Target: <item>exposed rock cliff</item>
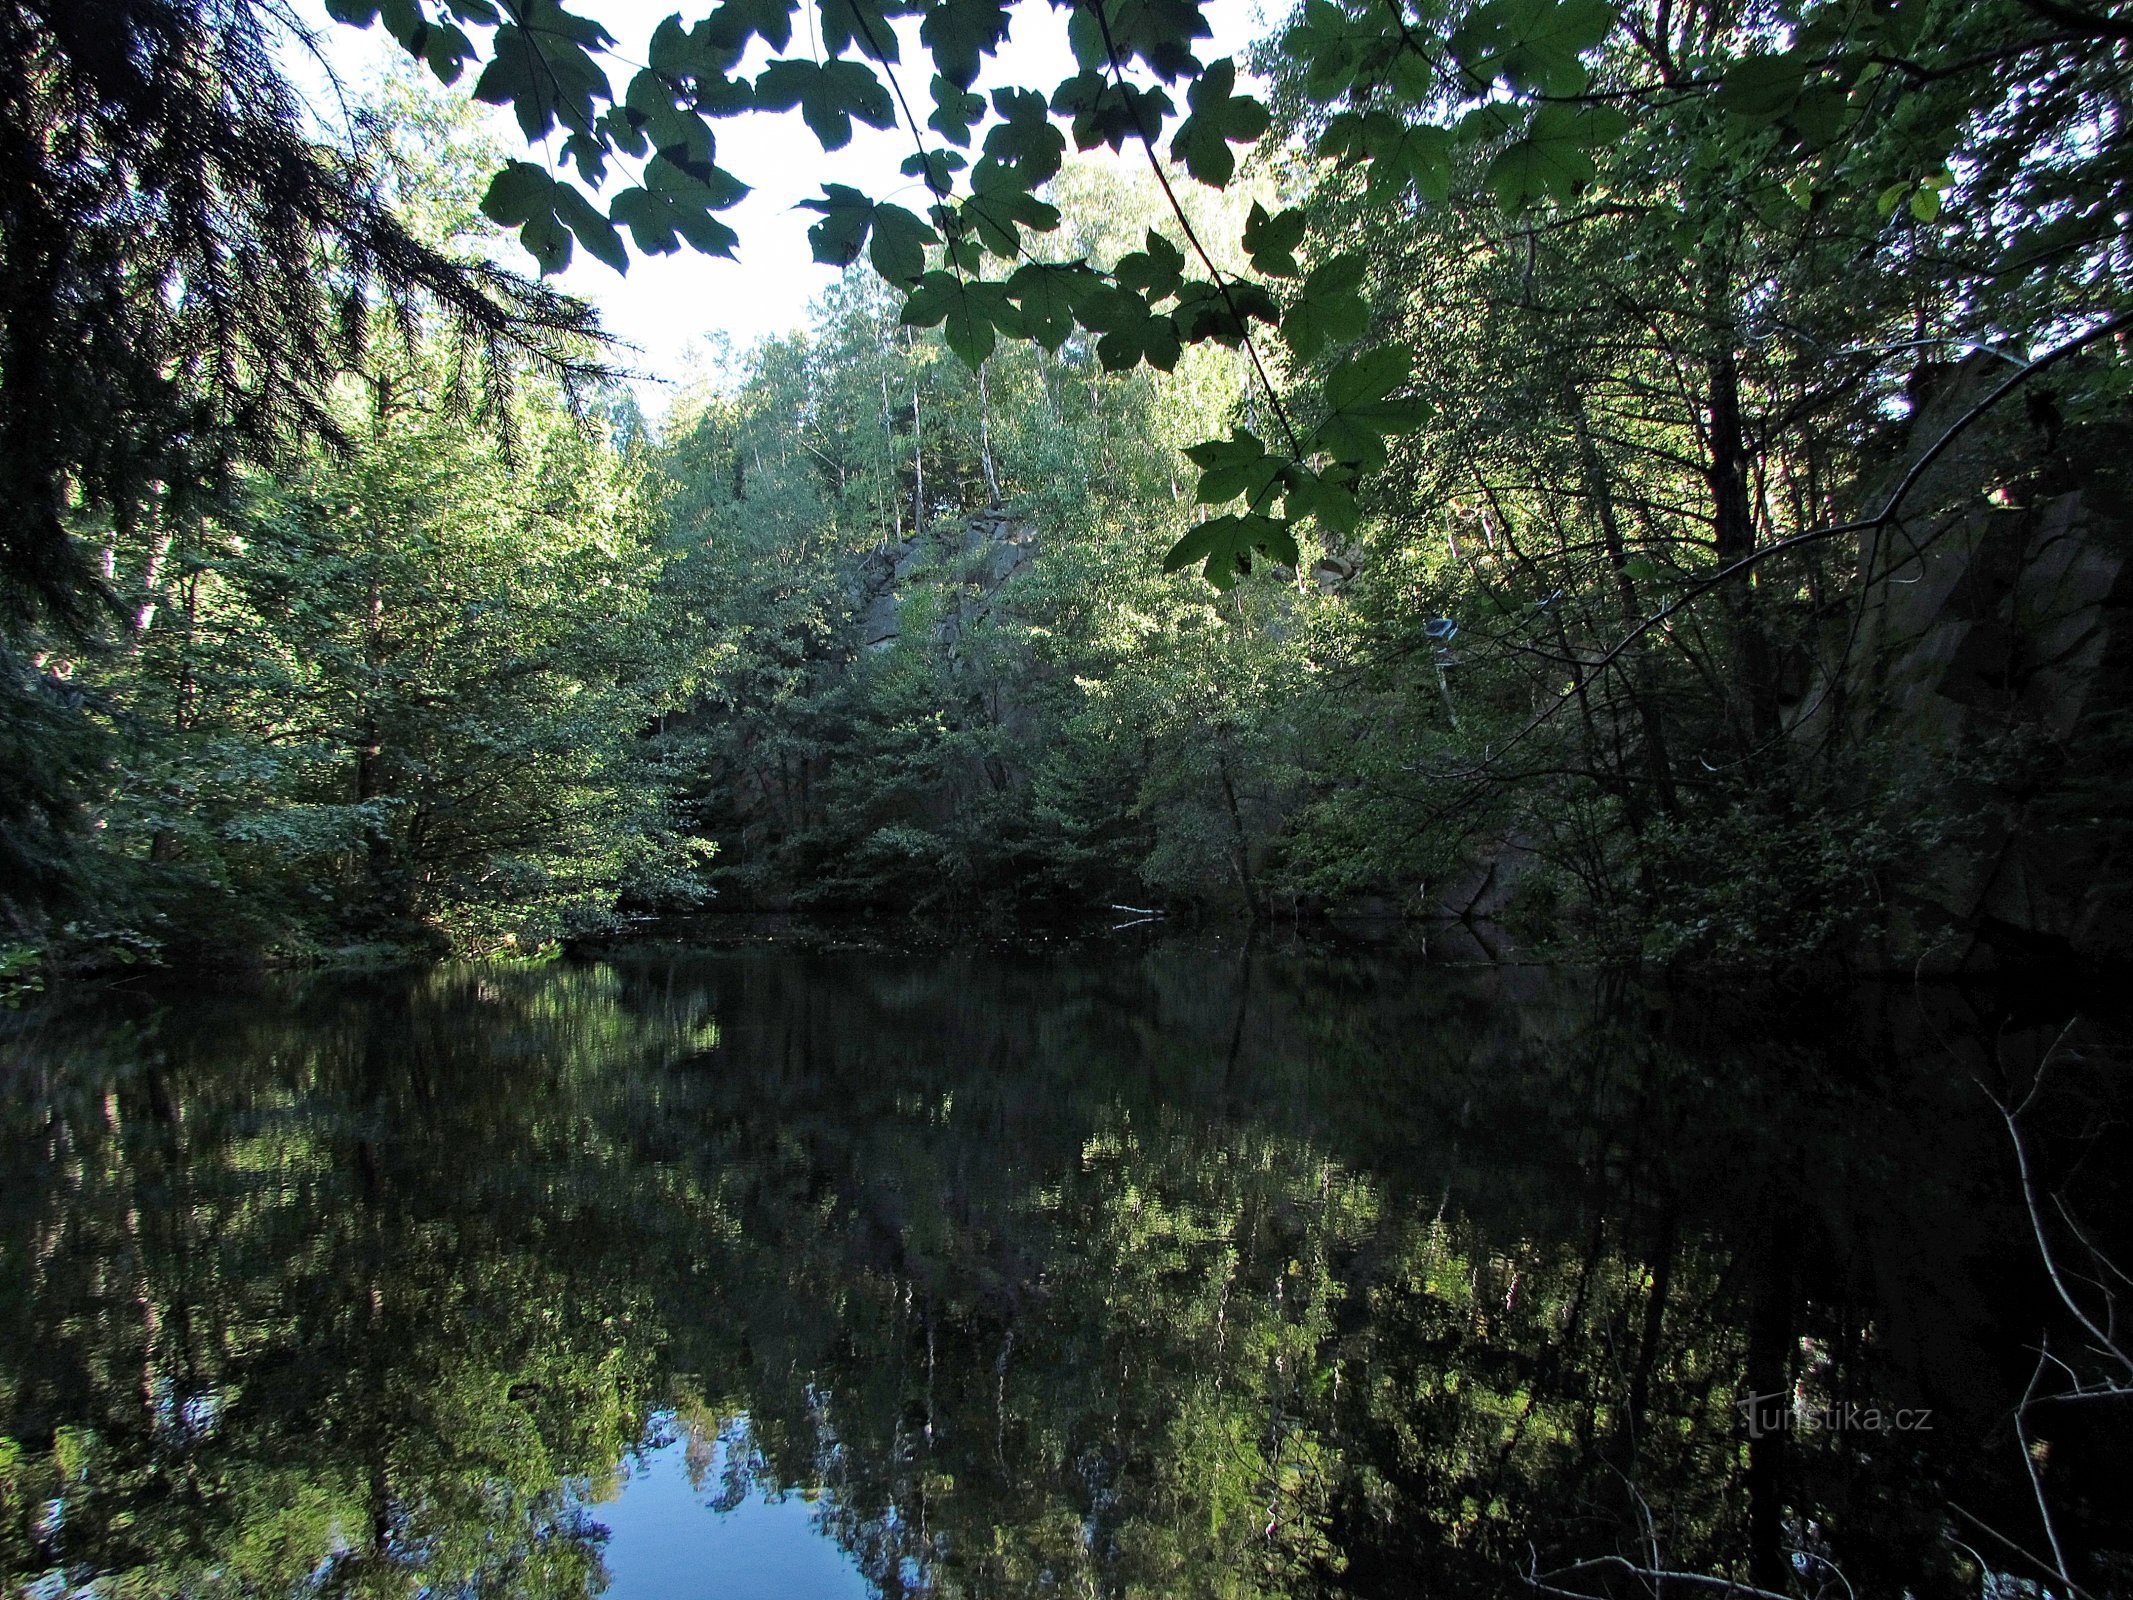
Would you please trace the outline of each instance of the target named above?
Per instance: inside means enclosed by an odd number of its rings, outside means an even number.
[[[1890,530],[1868,540],[1862,556],[1882,572],[1866,591],[1846,683],[1855,718],[1955,771],[1954,809],[1977,817],[1965,836],[1896,877],[1884,952],[1895,962],[1947,968],[2014,956],[2122,957],[2133,952],[2133,890],[2123,858],[2124,818],[2116,756],[2124,754],[2133,699],[2133,637],[2127,625],[2133,589],[2122,522],[2100,514],[2085,494],[2070,491],[2029,504],[1976,510],[1911,543],[1915,531]]]
[[[958,523],[946,523],[870,553],[857,563],[851,592],[861,646],[870,651],[885,650],[901,639],[906,599],[911,585],[929,576],[945,591],[932,625],[937,643],[953,644],[968,620],[989,612],[1002,586],[1028,565],[1035,555],[1034,529],[1010,511],[995,505]]]

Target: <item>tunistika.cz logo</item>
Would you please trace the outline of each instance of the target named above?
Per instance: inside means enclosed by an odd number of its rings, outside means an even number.
[[[1751,1395],[1737,1402],[1747,1422],[1748,1437],[1752,1440],[1779,1433],[1855,1432],[1882,1433],[1930,1431],[1932,1412],[1930,1408],[1885,1409],[1856,1401],[1824,1406],[1813,1406],[1784,1391],[1775,1391],[1767,1394]]]

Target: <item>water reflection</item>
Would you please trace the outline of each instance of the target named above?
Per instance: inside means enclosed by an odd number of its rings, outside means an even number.
[[[588,1509],[605,1534],[606,1600],[867,1600],[871,1588],[855,1565],[817,1523],[815,1495],[755,1482],[746,1417],[732,1419],[719,1435],[707,1435],[700,1425],[662,1412],[628,1460],[611,1500]]]
[[[2049,1317],[1999,1127],[1969,1075],[2047,1048],[2064,1015],[2009,1015],[1976,998],[1856,995],[1820,1014],[1744,1014],[1541,972],[1414,973],[1367,962],[1168,949],[1066,958],[741,955],[193,993],[45,1017],[15,1035],[0,1127],[0,1577],[8,1593],[89,1585],[105,1595],[740,1594],[751,1561],[786,1595],[1488,1595],[1597,1557],[1739,1577],[1794,1593],[1968,1595],[2045,1543],[2009,1420]],[[2133,1545],[2110,1475],[2123,1441],[2074,1415],[2044,1421],[2058,1536],[2103,1593]],[[1900,1432],[1748,1426],[1745,1395],[1786,1395],[1799,1416],[1926,1410],[1931,1425]],[[1586,1567],[1564,1581],[1584,1593],[1634,1592],[1617,1571]]]

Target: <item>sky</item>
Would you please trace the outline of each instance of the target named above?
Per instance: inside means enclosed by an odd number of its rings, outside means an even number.
[[[689,251],[662,257],[633,256],[626,277],[579,251],[556,284],[596,305],[608,330],[634,350],[624,353],[643,410],[658,417],[677,389],[704,371],[712,349],[705,336],[724,335],[738,353],[764,337],[802,327],[811,303],[837,279],[837,271],[813,262],[805,233],[816,214],[795,208],[831,181],[923,211],[924,186],[898,170],[914,149],[907,129],[879,131],[856,125],[852,144],[833,154],[822,151],[796,111],[749,114],[714,124],[717,162],[752,187],[752,193],[721,217],[740,234],[736,261],[704,257]],[[1013,7],[1010,37],[981,80],[980,88],[1020,83],[1050,88],[1073,71],[1063,11],[1027,0]],[[296,11],[317,30],[335,72],[357,91],[398,54],[382,27],[361,32],[329,21],[321,0],[301,0]],[[679,9],[689,21],[709,10],[713,0],[581,0],[572,8],[599,21],[617,38],[617,59],[641,61],[658,20]],[[1263,0],[1208,0],[1205,13],[1214,33],[1202,56],[1239,53],[1265,30]],[[897,69],[916,108],[925,111],[930,67],[919,64],[915,17],[901,26],[903,64]],[[291,58],[292,76],[308,91],[324,84],[316,68]],[[499,138],[514,151],[522,140],[507,112],[495,113]],[[810,37],[803,22],[791,53],[805,51]]]

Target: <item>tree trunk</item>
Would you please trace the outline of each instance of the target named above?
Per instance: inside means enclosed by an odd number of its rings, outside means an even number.
[[[981,362],[977,374],[980,405],[980,430],[981,466],[988,489],[989,503],[996,506],[1002,501],[992,450],[989,428],[989,392],[987,380],[987,370],[989,363]]]
[[[1730,345],[1709,362],[1710,459],[1707,475],[1714,517],[1716,557],[1721,570],[1749,558],[1756,544],[1749,488],[1749,457],[1740,408],[1737,366]],[[1772,654],[1756,601],[1752,572],[1743,572],[1719,587],[1720,602],[1727,620],[1741,720],[1752,750],[1765,748],[1778,732]]]
[[[1646,611],[1628,564],[1625,541],[1605,463],[1592,436],[1581,395],[1572,384],[1566,391],[1588,499],[1601,528],[1606,555],[1615,580],[1620,622],[1625,634],[1641,625]],[[1643,737],[1642,752],[1645,775],[1663,812],[1670,817],[1677,814],[1677,801],[1664,731],[1651,678],[1650,665],[1643,648],[1633,645],[1624,669],[1628,690]],[[1625,798],[1643,808],[1633,783]]]
[[[1248,840],[1234,786],[1229,758],[1226,751],[1218,754],[1218,768],[1228,816],[1231,824],[1233,865],[1255,924],[1261,919],[1262,913],[1260,897],[1249,865]]]

